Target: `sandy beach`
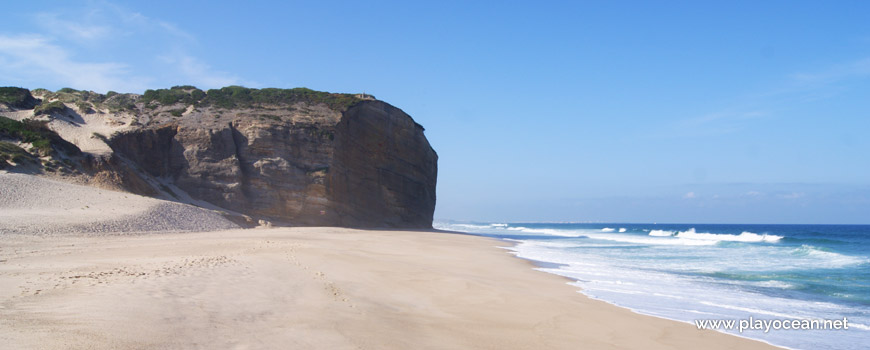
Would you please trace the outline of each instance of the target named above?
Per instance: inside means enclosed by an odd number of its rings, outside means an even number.
[[[766,344],[711,331],[699,331],[692,325],[642,315],[582,296],[562,278],[534,270],[532,263],[514,257],[502,247],[510,243],[476,236],[433,231],[396,231],[317,228],[222,229],[227,223],[212,212],[179,204],[15,174],[0,174],[4,185],[0,200],[3,219],[0,249],[0,341],[6,349],[548,349],[740,349],[773,348]],[[46,200],[43,196],[60,191],[67,194],[63,201]],[[192,223],[178,231],[166,229],[178,220]],[[193,223],[215,231],[194,233]],[[148,234],[149,225],[161,228]]]
[[[106,237],[64,237],[4,236],[0,259],[0,338],[11,349],[272,349],[401,349],[418,348],[441,349],[736,349],[773,348],[765,344],[710,331],[699,331],[691,325],[639,315],[583,296],[561,278],[532,270],[530,263],[512,257],[497,247],[504,243],[479,237],[432,232],[370,231],[330,228],[279,228]]]

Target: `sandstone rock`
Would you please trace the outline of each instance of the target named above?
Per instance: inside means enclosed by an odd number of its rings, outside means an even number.
[[[297,103],[292,106],[266,106],[238,109],[203,108],[177,119],[152,118],[144,127],[114,135],[109,143],[116,155],[141,168],[143,173],[161,181],[169,181],[193,198],[236,212],[280,224],[368,227],[430,228],[434,211],[437,170],[437,155],[424,136],[423,128],[401,110],[381,101],[370,99],[361,99],[346,110],[339,111],[320,104]],[[271,112],[266,119],[263,112]]]
[[[189,85],[149,91],[143,95],[110,93],[104,94],[64,88],[56,92],[40,89],[0,88],[4,113],[18,120],[35,117],[60,131],[61,136],[78,135],[67,140],[52,140],[54,163],[75,164],[75,169],[45,170],[63,176],[76,177],[74,181],[194,204],[213,209],[224,209],[226,217],[249,228],[264,223],[283,225],[312,225],[362,227],[430,228],[436,199],[437,155],[427,141],[422,127],[403,111],[369,95],[334,94],[304,89],[250,89],[234,86],[205,92]],[[54,114],[38,115],[36,108],[53,108],[73,111],[69,106],[88,113],[88,118],[75,118],[66,124],[51,122]],[[80,152],[76,146],[99,153]]]

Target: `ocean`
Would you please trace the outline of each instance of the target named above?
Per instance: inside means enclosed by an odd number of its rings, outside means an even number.
[[[516,244],[509,248],[517,257],[537,261],[539,270],[571,278],[584,295],[644,314],[696,324],[705,320],[743,320],[750,323],[798,320],[846,320],[847,329],[834,330],[780,329],[720,329],[718,330],[794,349],[867,349],[870,345],[870,225],[735,225],[701,224],[585,224],[563,223],[473,223],[435,222],[435,228],[503,239]]]

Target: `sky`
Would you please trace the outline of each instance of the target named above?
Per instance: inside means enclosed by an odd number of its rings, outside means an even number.
[[[191,84],[204,89],[233,85],[288,88],[303,87],[333,92],[368,93],[404,110],[426,128],[426,136],[439,155],[436,220],[490,221],[854,224],[870,223],[870,1],[436,1],[286,1],[264,2],[176,1],[121,2],[103,1],[18,1],[4,5],[4,19],[0,24],[0,85],[55,89],[64,88],[141,93],[149,89]]]

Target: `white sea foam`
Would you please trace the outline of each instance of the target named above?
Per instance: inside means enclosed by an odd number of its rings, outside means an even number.
[[[870,329],[870,320],[842,305],[810,300],[798,300],[787,297],[784,290],[795,289],[798,285],[779,280],[780,271],[841,267],[845,265],[870,262],[866,257],[844,255],[809,245],[795,246],[781,241],[782,237],[749,232],[734,234],[699,232],[695,230],[646,230],[647,235],[639,233],[640,229],[619,233],[617,227],[605,233],[601,228],[563,228],[557,229],[508,227],[504,232],[512,232],[523,237],[519,244],[510,248],[521,258],[554,263],[559,265],[538,269],[576,280],[570,284],[580,287],[585,295],[646,314],[689,322],[702,316],[711,319],[778,318],[793,319],[849,317],[850,332],[843,333],[842,345],[865,336]],[[783,345],[806,344],[831,344],[827,341],[817,341],[814,334],[778,332],[764,335],[761,339]],[[762,280],[720,279],[709,274],[720,272],[748,273],[752,275],[771,274]],[[581,237],[564,239],[545,238],[529,240],[525,235],[532,236],[536,234]],[[720,242],[742,242],[750,244],[720,244]],[[848,349],[856,350],[861,346]]]
[[[516,227],[508,227],[507,230],[514,231],[518,231],[526,233],[543,234],[556,236],[569,237],[581,237],[585,235],[577,231],[571,230],[562,230],[556,229],[538,228]]]
[[[604,228],[600,230],[603,232],[613,232],[616,230],[613,228]]]
[[[521,242],[517,247],[526,248],[536,247],[549,248],[571,248],[585,246],[578,244],[574,243],[560,242],[538,241],[531,241],[515,240],[511,241]]]
[[[651,236],[663,237],[672,236],[675,234],[675,231],[655,230],[651,230],[648,235]]]
[[[783,318],[792,319],[798,319],[803,318],[807,315],[795,315],[752,308],[724,304],[716,303],[705,301],[701,301],[698,303],[706,305],[734,310],[746,312],[753,314],[759,314],[766,315]]]
[[[689,245],[694,246],[713,245],[717,243],[716,241],[710,241],[686,239],[672,239],[653,237],[642,236],[624,235],[592,234],[585,235],[590,238],[615,241],[627,243],[654,245]]]
[[[747,284],[763,287],[775,288],[784,289],[789,289],[794,288],[794,285],[786,282],[774,280],[770,280],[766,281],[751,282]]]
[[[625,228],[619,228],[619,231],[617,232],[623,233],[627,231],[627,229]]]
[[[690,230],[678,232],[675,237],[695,240],[720,241],[749,242],[769,242],[771,243],[776,242],[783,238],[782,236],[762,234],[762,235],[746,231],[743,232],[739,235],[727,234],[697,233],[694,228],[688,229]]]
[[[434,223],[433,225],[436,229],[453,230],[463,230],[468,229],[477,230],[486,229],[490,228],[490,225],[463,224],[452,224]]]
[[[492,223],[494,224],[490,224],[490,226],[499,228],[503,228],[508,226],[508,224],[498,223]]]

